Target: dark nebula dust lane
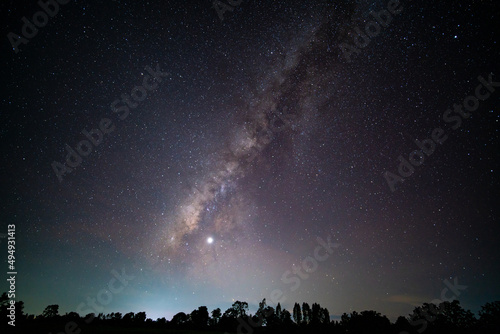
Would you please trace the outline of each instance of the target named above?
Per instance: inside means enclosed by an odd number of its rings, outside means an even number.
[[[102,312],[146,311],[149,318],[171,317],[179,311],[189,312],[201,305],[225,310],[236,300],[247,300],[252,311],[277,288],[284,293],[283,307],[291,310],[295,302],[319,302],[336,319],[344,312],[374,309],[393,318],[410,313],[415,306],[438,298],[447,281],[457,280],[468,287],[459,297],[460,304],[476,313],[484,303],[499,299],[498,192],[499,102],[498,32],[498,3],[487,1],[425,3],[421,1],[246,1],[220,16],[210,1],[117,1],[68,2],[15,53],[8,33],[23,34],[23,16],[31,20],[40,7],[36,4],[0,4],[4,39],[1,50],[3,87],[0,112],[2,153],[2,232],[11,224],[17,224],[19,295],[28,313],[40,313],[47,305],[57,303],[63,312],[75,311],[78,305],[107,285],[114,270],[135,276]],[[420,164],[410,156],[438,127],[447,139],[422,155]],[[331,246],[328,257],[312,270],[301,272],[305,259],[315,257],[315,249],[323,242]],[[473,112],[455,108],[480,85],[483,97]],[[86,155],[80,143],[88,140],[93,150]],[[59,178],[53,162],[66,173]]]

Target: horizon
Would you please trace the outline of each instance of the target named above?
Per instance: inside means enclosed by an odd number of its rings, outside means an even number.
[[[188,315],[200,307],[204,306],[208,308],[209,313],[218,308],[223,314],[226,310],[230,309],[233,303],[226,308],[215,306],[212,308],[205,305],[200,305],[190,310],[179,310],[170,314],[157,313],[157,315],[150,316],[158,311],[149,312],[145,310],[139,311],[135,311],[131,310],[127,311],[123,310],[114,310],[116,311],[93,313],[96,315],[101,314],[105,316],[118,312],[124,315],[128,313],[132,313],[136,314],[140,312],[145,312],[147,318],[151,319],[153,321],[163,318],[170,322],[174,316],[179,313],[184,313]],[[381,314],[381,316],[385,316],[394,324],[397,318],[402,317],[408,318],[411,313],[398,315],[393,318],[376,310],[371,309],[367,310],[351,310],[348,312],[344,312],[341,314],[330,314],[329,318],[331,322],[334,321],[340,321],[343,314],[350,315],[355,312],[359,314],[364,311],[374,311]],[[257,313],[259,306],[258,304],[252,304],[248,303],[248,311],[247,315],[251,316]],[[72,312],[77,313],[83,320],[89,313],[81,313],[69,310],[65,311],[60,309],[59,316],[64,316]],[[29,315],[33,315],[35,319],[38,317],[43,317],[41,312],[33,314],[26,314]],[[306,303],[311,306],[315,302],[293,302],[293,304],[297,303],[300,305]],[[293,307],[285,307],[281,304],[281,309],[290,311],[293,310]],[[429,304],[433,304],[439,307],[439,301],[435,300],[433,302],[429,302]],[[471,311],[473,315],[476,319],[479,319],[479,314]],[[275,309],[277,305],[272,305],[268,303],[267,305],[272,307]],[[414,311],[416,307],[420,307],[424,304],[416,305],[412,311]],[[499,301],[490,301],[486,303],[493,303]],[[457,298],[452,301],[456,301],[460,302]],[[445,302],[451,302],[451,300]]]

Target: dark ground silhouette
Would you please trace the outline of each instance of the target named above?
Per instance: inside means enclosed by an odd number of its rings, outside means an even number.
[[[443,302],[438,305],[426,303],[414,309],[412,313],[405,317],[401,316],[393,323],[385,316],[373,310],[343,314],[339,321],[331,321],[329,311],[318,304],[295,303],[292,313],[278,305],[274,308],[266,303],[265,299],[260,303],[257,312],[253,315],[248,313],[248,302],[235,301],[232,306],[223,312],[218,308],[209,312],[206,306],[201,306],[189,313],[179,312],[170,320],[159,318],[155,320],[149,319],[144,312],[122,314],[118,312],[96,314],[92,313],[82,316],[75,312],[59,315],[59,305],[50,305],[38,316],[23,313],[24,303],[20,300],[11,306],[7,293],[0,295],[0,314],[2,321],[2,328],[10,329],[9,332],[28,333],[62,333],[69,334],[92,333],[222,333],[311,333],[368,334],[418,334],[457,333],[461,334],[478,333],[500,333],[500,301],[487,303],[480,309],[478,318],[470,311],[462,308],[459,301]],[[15,309],[15,328],[8,324],[12,308]]]

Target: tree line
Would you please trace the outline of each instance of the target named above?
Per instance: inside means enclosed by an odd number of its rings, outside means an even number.
[[[16,327],[35,328],[47,328],[51,331],[78,334],[81,329],[97,327],[146,328],[211,331],[225,331],[231,333],[305,333],[376,334],[380,333],[413,334],[457,333],[461,334],[478,333],[500,333],[500,300],[482,305],[477,318],[470,310],[465,310],[457,300],[450,302],[443,302],[438,305],[427,303],[415,308],[412,313],[405,317],[401,316],[393,323],[384,315],[372,310],[342,314],[339,320],[332,321],[328,310],[317,303],[295,303],[291,313],[278,303],[276,307],[269,306],[264,298],[259,304],[258,310],[253,315],[248,312],[248,302],[236,301],[223,313],[219,307],[210,312],[206,306],[201,306],[189,313],[179,312],[169,320],[164,317],[154,320],[146,317],[146,312],[131,312],[124,314],[118,312],[81,315],[75,312],[59,315],[59,305],[48,305],[40,315],[25,314],[23,301],[15,302],[16,316]],[[2,326],[6,325],[9,312],[7,308],[9,304],[7,294],[3,293],[0,297],[0,311]]]

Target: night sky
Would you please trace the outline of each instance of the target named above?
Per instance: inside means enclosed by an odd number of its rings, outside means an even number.
[[[275,289],[282,291],[281,305],[291,312],[294,302],[318,302],[332,314],[373,309],[392,318],[409,314],[415,306],[441,298],[445,280],[467,286],[455,296],[463,307],[477,313],[482,304],[500,299],[500,173],[498,154],[500,146],[500,80],[498,23],[500,10],[499,1],[402,1],[398,4],[379,1],[221,1],[215,9],[212,1],[61,1],[55,15],[35,15],[41,26],[21,43],[24,16],[33,23],[33,15],[42,10],[36,1],[3,1],[0,8],[2,26],[1,61],[1,199],[0,240],[4,277],[7,271],[7,225],[16,224],[17,299],[25,302],[25,313],[40,314],[47,305],[58,304],[62,313],[74,311],[89,298],[99,298],[98,309],[80,308],[81,313],[146,311],[148,318],[171,317],[178,312],[189,312],[201,305],[225,310],[236,300],[247,301],[253,314],[263,297],[269,301]],[[123,290],[110,292],[109,283],[119,273],[131,276]],[[392,11],[375,25],[373,12]],[[327,253],[323,248],[317,257],[318,238],[329,244]],[[0,291],[9,290],[4,279]]]

